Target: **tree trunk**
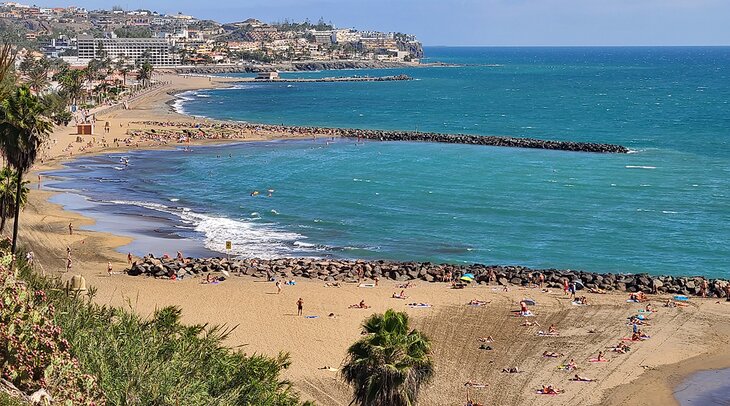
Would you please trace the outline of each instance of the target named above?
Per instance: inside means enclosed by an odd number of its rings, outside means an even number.
[[[6,198],[4,195],[0,201],[0,232],[1,234],[4,230],[5,225],[6,221]]]
[[[17,237],[19,222],[20,201],[21,197],[22,179],[23,174],[22,170],[18,167],[18,173],[16,194],[15,199],[15,214],[13,231],[13,235],[11,253],[13,256],[16,252],[17,244]]]

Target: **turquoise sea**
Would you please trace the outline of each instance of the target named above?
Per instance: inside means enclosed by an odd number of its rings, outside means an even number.
[[[311,140],[240,144],[168,151],[129,152],[130,166],[122,168],[117,154],[81,158],[55,174],[62,179],[46,186],[82,194],[90,200],[78,209],[93,216],[123,218],[129,233],[152,235],[160,240],[183,241],[224,253],[225,240],[233,240],[233,254],[262,256],[323,256],[467,263],[514,264],[608,272],[641,272],[729,277],[730,195],[730,47],[639,48],[425,48],[430,61],[452,62],[460,66],[286,74],[295,77],[408,74],[416,80],[406,82],[241,84],[230,88],[183,93],[176,107],[192,115],[264,123],[454,132],[624,144],[634,151],[627,155],[608,155],[456,145]],[[128,249],[144,255],[152,247],[146,243]]]

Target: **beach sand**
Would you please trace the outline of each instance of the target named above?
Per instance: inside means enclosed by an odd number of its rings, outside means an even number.
[[[693,298],[687,308],[663,308],[659,297],[653,303],[660,311],[652,316],[651,325],[643,328],[652,339],[632,344],[630,353],[622,355],[605,350],[631,334],[625,320],[644,306],[626,302],[627,294],[588,295],[591,306],[576,306],[559,291],[544,293],[539,290],[511,287],[507,293],[497,286],[481,286],[452,291],[446,284],[421,282],[405,291],[413,301],[431,303],[433,308],[411,309],[405,305],[410,302],[389,297],[398,290],[393,281],[381,281],[377,288],[360,288],[353,284],[334,289],[316,281],[299,280],[296,286],[286,286],[279,295],[272,283],[246,276],[232,278],[218,285],[201,285],[198,280],[174,281],[106,274],[107,260],[117,272],[127,267],[126,254],[116,251],[130,240],[108,233],[84,230],[93,221],[47,201],[53,194],[32,186],[29,202],[21,215],[21,245],[34,252],[38,270],[65,280],[78,273],[84,275],[88,284],[97,288],[96,302],[130,308],[146,316],[161,307],[171,305],[182,307],[184,322],[219,324],[235,327],[227,343],[247,353],[277,354],[280,350],[291,354],[292,366],[285,373],[305,399],[313,399],[322,405],[348,405],[351,391],[336,374],[322,367],[339,367],[349,346],[360,338],[360,323],[370,314],[392,308],[409,312],[416,327],[424,331],[433,341],[436,375],[422,394],[421,405],[452,405],[465,403],[465,381],[487,383],[487,388],[470,390],[471,397],[481,403],[507,405],[556,404],[622,404],[629,405],[676,404],[671,389],[694,370],[730,367],[730,302]],[[166,75],[158,79],[172,82],[136,100],[129,109],[98,117],[97,133],[103,132],[102,123],[110,121],[110,132],[105,139],[123,138],[129,122],[147,120],[195,120],[170,111],[171,92],[230,85],[227,80]],[[57,131],[35,172],[58,168],[63,161],[79,155],[113,150],[95,144],[81,153],[70,128]],[[519,326],[527,319],[513,316],[520,300],[529,296],[539,303],[532,309],[542,327]],[[568,381],[573,374],[556,368],[573,357],[579,366],[578,373],[599,380],[591,383]],[[558,396],[537,395],[534,391],[545,383],[566,391]],[[560,332],[558,337],[537,337],[537,330],[545,330],[554,323]],[[479,350],[478,337],[494,336],[493,350]],[[605,363],[587,362],[602,349],[612,361]],[[67,246],[72,249],[73,271],[64,273]],[[296,317],[296,300],[304,299],[304,314],[315,318]],[[284,136],[273,134],[248,134],[246,139],[267,139]],[[474,298],[492,302],[482,308],[465,305]],[[563,358],[542,358],[543,351],[562,352]],[[347,309],[363,299],[372,309]],[[502,368],[517,367],[523,372],[516,374],[501,373]],[[140,144],[140,149],[162,146],[150,142]],[[74,223],[74,234],[69,236],[68,223]],[[64,149],[71,143],[73,152]],[[28,178],[37,182],[35,173]]]

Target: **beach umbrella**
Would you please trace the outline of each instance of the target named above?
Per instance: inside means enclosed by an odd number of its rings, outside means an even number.
[[[471,282],[473,281],[473,277],[469,277],[465,275],[460,278],[463,281]]]
[[[230,275],[228,271],[224,270],[221,271],[227,278],[231,276]]]

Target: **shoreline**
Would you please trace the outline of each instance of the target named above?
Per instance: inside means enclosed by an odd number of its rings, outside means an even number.
[[[182,305],[184,321],[254,325],[263,330],[257,334],[238,330],[231,336],[230,345],[250,344],[252,350],[268,353],[284,349],[292,350],[294,366],[288,373],[295,383],[295,389],[323,404],[346,404],[342,396],[349,392],[329,372],[315,370],[325,362],[335,365],[341,360],[340,354],[358,335],[357,325],[367,314],[340,310],[348,303],[364,298],[375,303],[373,311],[382,311],[395,302],[380,299],[380,295],[390,295],[392,287],[364,291],[350,286],[343,287],[336,295],[316,282],[302,281],[294,294],[307,296],[307,308],[325,315],[329,307],[339,314],[337,320],[320,320],[331,339],[320,345],[323,331],[310,321],[287,318],[282,327],[273,319],[287,313],[295,297],[287,294],[282,304],[277,298],[261,292],[262,284],[235,279],[215,287],[215,292],[202,288],[196,281],[183,281],[171,286],[169,281],[105,275],[106,261],[112,261],[116,272],[124,268],[127,259],[115,250],[130,240],[107,232],[77,230],[71,237],[65,228],[70,219],[76,227],[94,224],[88,217],[65,211],[60,205],[48,202],[53,193],[36,190],[35,179],[29,177],[33,182],[27,208],[21,217],[21,243],[26,246],[30,243],[45,271],[66,278],[78,271],[85,276],[88,284],[99,288],[97,302],[132,307],[145,316],[157,306],[168,304]],[[675,376],[681,367],[684,376],[705,369],[708,360],[716,360],[716,367],[730,367],[730,357],[726,356],[728,331],[711,332],[708,320],[726,317],[725,305],[718,307],[709,300],[698,299],[697,308],[688,309],[685,315],[678,313],[682,323],[656,333],[658,341],[647,341],[647,345],[672,345],[664,354],[653,354],[649,348],[640,348],[629,357],[642,356],[644,360],[629,361],[620,368],[632,371],[623,376],[605,378],[594,393],[579,399],[591,404],[603,403],[603,394],[631,391],[647,401],[657,398],[676,405],[671,386],[680,382]],[[482,318],[498,323],[500,319],[468,309],[461,310],[464,303],[475,295],[487,296],[494,301],[495,317],[505,317],[504,309],[512,307],[526,293],[518,291],[499,293],[481,289],[453,292],[441,289],[442,285],[427,285],[414,288],[410,295],[441,304],[425,315],[419,310],[406,310],[418,319],[418,325],[435,337],[455,339],[444,330],[440,320],[456,315],[455,322],[469,320],[473,323]],[[177,79],[177,85],[173,77],[173,84],[137,101],[131,110],[114,111],[98,121],[110,120],[114,129],[118,123],[148,119],[200,121],[171,111],[164,101],[175,98],[167,93],[174,87],[182,88],[181,92],[209,87],[212,80]],[[445,397],[462,392],[463,388],[454,389],[451,385],[473,378],[488,362],[481,353],[472,357],[481,367],[468,374],[449,362],[452,347],[459,347],[458,342],[439,342],[435,346],[444,359],[439,358],[437,367],[455,372],[448,382],[436,381],[426,394],[433,404],[449,404]],[[602,320],[604,311],[614,315],[626,311],[625,294],[596,296],[596,317]],[[509,404],[545,404],[533,395],[517,395],[507,390],[513,385],[502,375],[490,375],[505,388],[493,389]],[[61,152],[62,142],[58,142],[43,165],[33,171],[59,169],[65,161],[80,156]],[[547,307],[543,309],[549,320],[571,310],[551,295],[533,292]],[[72,273],[59,274],[66,244],[72,247],[76,263]],[[221,312],[217,309],[232,307],[233,301],[240,301],[243,309],[264,306],[258,315]],[[536,379],[550,379],[534,365],[535,374],[521,374],[519,382],[531,386]],[[98,147],[85,149],[83,155],[127,151],[131,148]],[[682,349],[682,339],[696,328],[701,329],[689,340],[702,339],[691,349]],[[292,347],[278,327],[290,331],[307,344],[295,343],[300,349]],[[662,361],[667,364],[646,372],[629,364],[646,362],[656,365]],[[255,140],[248,138],[244,140],[214,140],[192,141],[194,145]],[[139,148],[166,148],[170,145],[150,141],[141,143]],[[466,336],[473,331],[470,323],[452,326]],[[533,351],[529,341],[514,349],[526,356]],[[571,339],[585,340],[587,336],[569,329],[566,333]],[[54,138],[67,142],[75,137],[70,134],[54,134]],[[563,395],[547,400],[548,404],[563,404]],[[608,404],[622,404],[623,400],[606,395]],[[495,369],[515,360],[498,358]],[[264,133],[258,141],[281,138]],[[645,379],[650,379],[657,384],[649,392]],[[215,86],[226,86],[226,81],[216,79]],[[470,336],[463,343],[469,347],[474,337]],[[312,298],[333,302],[327,306]],[[622,386],[613,385],[626,380],[633,381]],[[702,319],[697,325],[692,324],[694,318]],[[707,352],[698,357],[692,351]],[[509,342],[509,332],[501,330]],[[513,340],[523,342],[518,334]],[[580,355],[581,348],[571,349]],[[573,399],[580,394],[571,392]],[[534,347],[541,352],[544,346]],[[682,337],[672,338],[676,333]]]

